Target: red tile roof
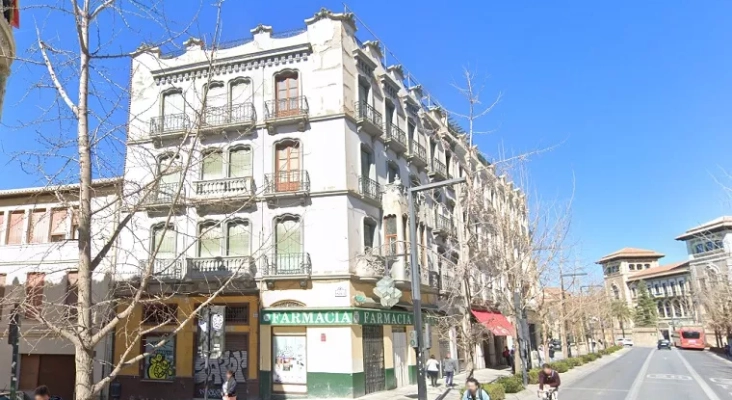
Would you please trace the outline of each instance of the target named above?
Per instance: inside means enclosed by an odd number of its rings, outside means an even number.
[[[640,258],[660,259],[660,258],[664,257],[664,254],[660,253],[650,250],[626,247],[615,252],[605,256],[596,262],[598,264],[604,264],[610,261],[621,259]]]
[[[660,276],[668,275],[681,272],[686,272],[684,271],[688,269],[689,261],[683,261],[651,268],[640,271],[634,273],[629,276],[628,281],[636,280],[655,277]]]

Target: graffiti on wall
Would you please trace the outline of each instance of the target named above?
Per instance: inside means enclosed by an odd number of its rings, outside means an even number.
[[[195,360],[194,384],[196,397],[203,398],[205,394],[206,377],[209,376],[208,398],[222,398],[221,387],[226,378],[227,369],[235,372],[235,378],[238,383],[246,382],[246,372],[248,360],[248,351],[225,351],[220,358],[210,361],[210,374],[206,369],[205,358],[201,356],[197,356]]]

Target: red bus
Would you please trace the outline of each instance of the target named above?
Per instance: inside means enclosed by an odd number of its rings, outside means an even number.
[[[675,347],[683,349],[698,349],[705,350],[705,336],[703,327],[683,327],[680,328],[672,334],[672,340]]]

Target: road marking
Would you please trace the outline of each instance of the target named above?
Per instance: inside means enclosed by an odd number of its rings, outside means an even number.
[[[568,387],[562,387],[562,391],[574,390],[587,391],[601,392],[605,391],[612,392],[628,392],[628,390],[626,389],[603,388],[588,388]]]
[[[626,400],[636,400],[639,394],[640,388],[645,377],[651,361],[651,359],[654,353],[655,352],[651,351],[646,359],[639,372],[630,389],[628,396],[626,396]]]
[[[706,382],[694,369],[683,356],[678,350],[676,353],[693,378],[694,378],[710,400],[720,400],[720,399],[713,390]]]
[[[722,384],[732,384],[732,379],[718,378],[709,378],[713,383]]]
[[[662,374],[649,374],[648,373],[647,378],[655,379],[676,380],[683,380],[688,381],[692,380],[692,377],[684,375]]]

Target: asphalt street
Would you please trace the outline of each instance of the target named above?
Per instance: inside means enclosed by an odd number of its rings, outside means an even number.
[[[559,393],[559,400],[585,400],[590,398],[596,400],[653,400],[657,399],[690,400],[711,400],[732,399],[732,363],[709,352],[673,349],[669,350],[658,350],[654,348],[634,348],[624,355],[596,371],[561,386]]]

